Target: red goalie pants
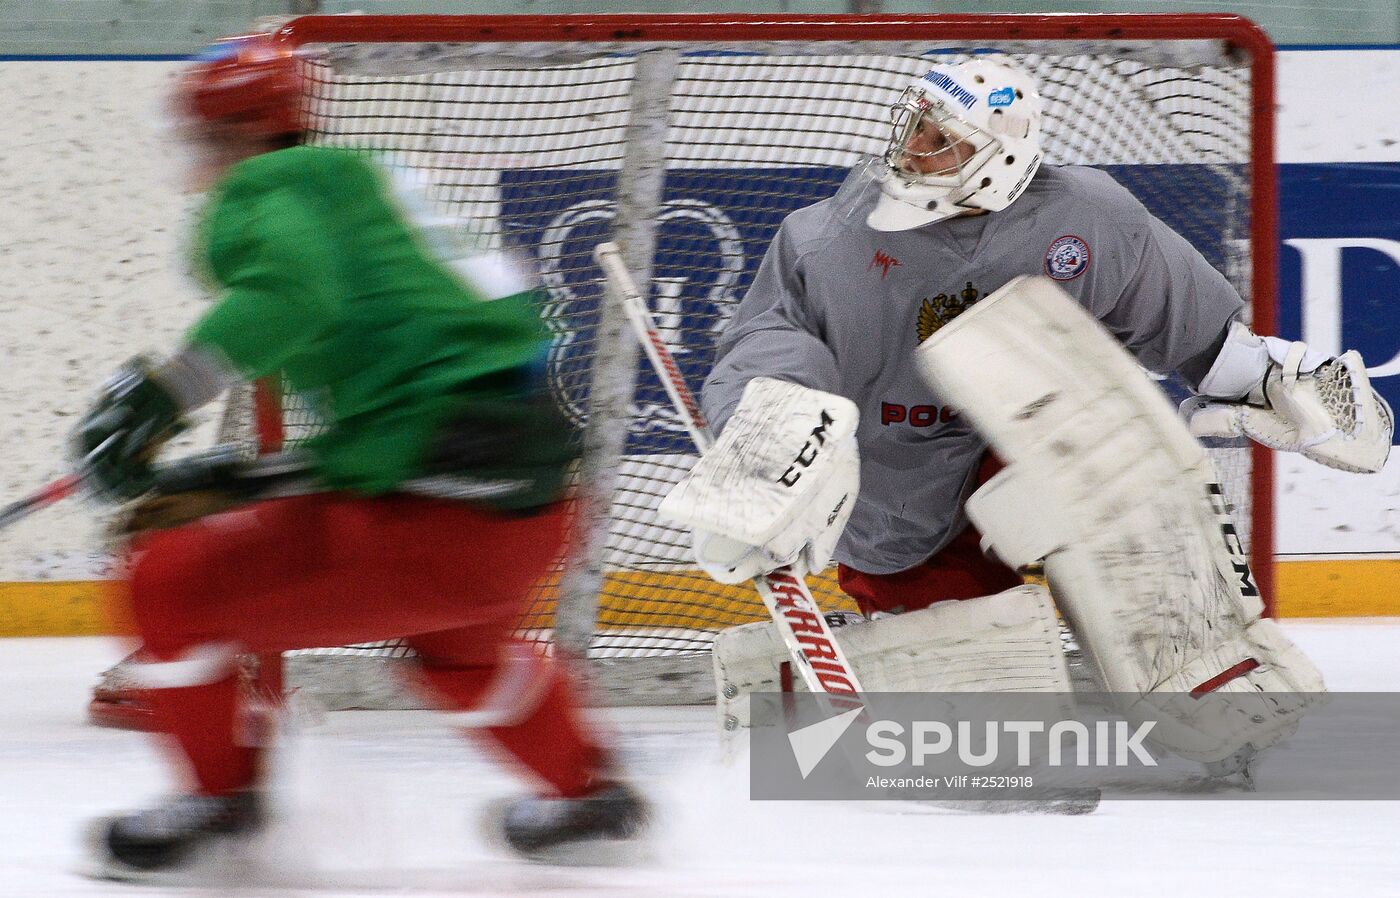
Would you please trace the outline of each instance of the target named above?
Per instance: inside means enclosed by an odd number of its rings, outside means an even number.
[[[840,564],[838,568],[838,583],[842,590],[854,599],[862,612],[868,616],[876,612],[900,613],[919,610],[941,601],[966,599],[995,594],[1021,585],[1023,581],[1019,574],[997,561],[988,558],[981,552],[979,532],[969,526],[936,554],[915,567],[890,574],[868,574]],[[975,476],[979,487],[1005,466],[991,453],[985,453]]]
[[[511,639],[531,586],[560,552],[566,515],[561,505],[530,516],[511,516],[456,502],[400,495],[370,498],[328,493],[260,502],[179,528],[148,533],[133,543],[129,565],[131,611],[150,661],[146,669],[158,728],[170,736],[187,762],[196,790],[213,795],[251,786],[258,773],[260,749],[248,738],[242,691],[231,652],[274,653],[296,648],[341,645],[403,637],[421,658],[420,683],[442,708],[489,712],[491,725],[471,732],[519,762],[553,791],[567,796],[583,793],[606,760],[605,747],[580,717],[564,666]]]
[[[911,569],[889,574],[867,574],[844,565],[838,565],[838,582],[842,590],[854,599],[862,612],[868,616],[876,612],[900,613],[919,610],[940,601],[965,599],[994,594],[1021,585],[1023,581],[1019,574],[998,562],[984,556],[980,548],[980,535],[970,526],[949,544],[925,562]]]

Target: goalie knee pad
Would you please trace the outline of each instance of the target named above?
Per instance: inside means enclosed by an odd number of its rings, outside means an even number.
[[[944,327],[918,350],[920,367],[938,393],[966,415],[1009,465],[968,501],[967,513],[992,549],[1009,564],[1021,565],[1043,558],[1050,588],[1097,674],[1122,713],[1131,718],[1152,709],[1170,718],[1153,732],[1161,746],[1193,760],[1216,761],[1247,745],[1262,747],[1289,733],[1307,706],[1318,701],[1324,688],[1319,672],[1271,622],[1260,620],[1263,606],[1207,456],[1166,400],[1116,341],[1065,293],[1048,280],[1023,278],[1012,282]]]

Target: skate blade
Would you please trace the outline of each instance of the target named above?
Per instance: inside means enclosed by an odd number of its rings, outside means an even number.
[[[645,838],[636,837],[629,839],[594,839],[564,843],[545,849],[524,853],[512,851],[511,853],[533,864],[575,867],[625,867],[645,865],[655,860],[654,847]]]
[[[1099,807],[1102,797],[1101,792],[1096,789],[1084,789],[1065,794],[1030,800],[1013,800],[972,802],[979,807],[970,810],[985,814],[1043,814],[1069,816],[1087,815],[1095,812]]]

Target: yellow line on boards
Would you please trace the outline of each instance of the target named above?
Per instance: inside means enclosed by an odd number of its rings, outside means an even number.
[[[608,573],[599,615],[600,628],[626,630],[657,628],[718,629],[768,618],[756,594],[746,585],[725,587],[715,583],[699,572],[627,572]],[[1285,560],[1276,563],[1276,612],[1279,617],[1333,617],[1400,616],[1400,557]],[[128,625],[114,620],[107,594],[112,585],[104,581],[0,582],[0,637],[97,635],[131,631]],[[838,591],[833,570],[810,580],[815,598],[827,610],[855,610],[852,601]],[[526,627],[550,627],[557,594],[552,585],[545,585],[526,615]]]
[[[111,634],[119,629],[110,618],[107,599],[110,584],[104,581],[45,581],[36,582],[0,583],[0,637],[57,636],[81,636]]]
[[[1372,558],[1283,560],[1275,564],[1276,615],[1280,617],[1352,617],[1400,615],[1400,557]]]

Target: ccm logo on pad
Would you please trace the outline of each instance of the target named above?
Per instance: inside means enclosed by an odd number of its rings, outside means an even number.
[[[833,424],[835,420],[823,409],[818,426],[812,430],[809,437],[793,462],[779,479],[780,483],[790,487],[795,485],[801,477],[802,469],[809,467],[817,458],[821,447],[827,440],[829,426]]]

